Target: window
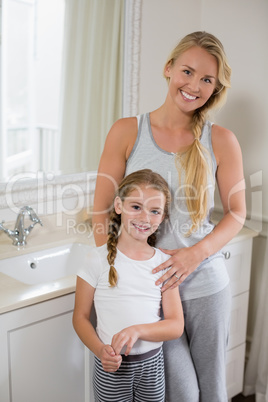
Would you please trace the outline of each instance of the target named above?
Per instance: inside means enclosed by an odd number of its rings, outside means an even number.
[[[58,141],[59,114],[62,54],[64,18],[64,12],[65,4],[64,0],[2,0],[2,34],[0,70],[1,86],[1,101],[0,176],[1,180],[10,178],[17,173],[41,170],[54,170],[57,156],[56,145]]]

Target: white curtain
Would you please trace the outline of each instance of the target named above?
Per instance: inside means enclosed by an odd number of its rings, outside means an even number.
[[[257,312],[252,342],[250,351],[249,360],[246,367],[245,378],[245,382],[243,394],[246,395],[256,394],[256,402],[268,402],[268,293],[267,289],[268,285],[268,240],[267,238],[266,246],[266,250],[264,262],[264,267],[262,281],[261,280],[262,285],[260,290],[258,307]]]
[[[122,92],[124,21],[124,0],[66,0],[62,90],[61,111],[61,132],[59,166],[60,170],[72,172],[79,170],[96,170],[107,133],[115,120],[122,116]]]

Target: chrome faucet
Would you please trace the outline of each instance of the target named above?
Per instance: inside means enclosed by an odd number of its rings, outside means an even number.
[[[8,229],[3,226],[4,221],[3,220],[0,224],[0,232],[1,230],[5,233],[13,240],[13,245],[18,246],[23,246],[27,244],[26,239],[29,234],[36,224],[39,223],[42,227],[43,225],[41,221],[38,217],[33,208],[28,206],[23,206],[20,210],[17,217],[15,225],[14,230],[12,230]],[[25,216],[28,216],[33,223],[27,228],[24,227],[24,220]]]

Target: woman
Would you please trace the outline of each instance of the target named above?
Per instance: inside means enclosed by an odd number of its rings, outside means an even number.
[[[164,343],[166,379],[166,400],[173,402],[227,402],[225,379],[225,356],[230,314],[230,299],[229,279],[220,249],[237,234],[243,225],[246,211],[245,204],[243,170],[241,150],[235,135],[230,131],[207,120],[208,111],[222,104],[230,84],[231,73],[222,44],[216,37],[205,32],[196,32],[185,36],[174,49],[164,67],[164,75],[168,83],[168,90],[164,104],[150,114],[118,120],[109,131],[99,166],[95,195],[93,220],[96,245],[106,243],[107,217],[116,187],[124,175],[139,169],[149,168],[161,174],[170,185],[173,198],[168,225],[163,225],[157,246],[163,248],[171,257],[155,269],[154,273],[171,266],[170,270],[159,279],[156,284],[169,280],[162,288],[162,292],[179,285],[185,318],[185,330],[181,339]],[[214,190],[217,182],[224,213],[223,217],[215,227],[209,218],[214,205]]]

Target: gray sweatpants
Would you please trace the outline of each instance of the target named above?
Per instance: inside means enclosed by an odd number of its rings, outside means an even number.
[[[166,402],[226,402],[227,400],[225,369],[226,359],[226,349],[228,338],[231,307],[231,296],[230,287],[228,286],[220,292],[210,296],[186,301],[183,302],[183,307],[185,322],[185,331],[180,339],[164,342],[164,353],[166,386]]]

